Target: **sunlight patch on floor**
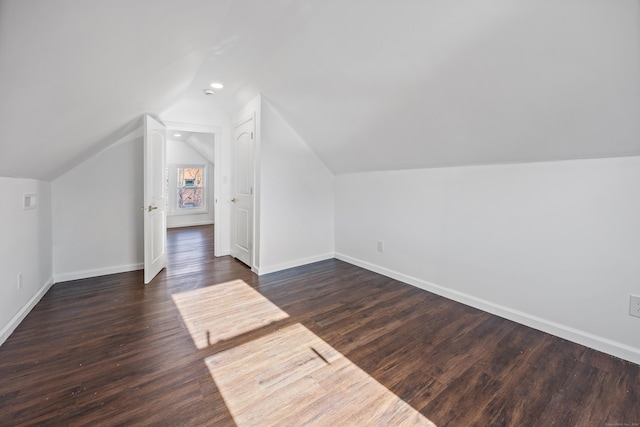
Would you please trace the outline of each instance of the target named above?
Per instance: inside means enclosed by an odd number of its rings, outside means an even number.
[[[198,349],[203,349],[225,340],[230,339],[280,320],[288,318],[287,313],[283,311],[242,280],[233,281],[175,294],[172,297],[195,344]]]
[[[353,426],[373,425],[416,426],[436,426],[433,423],[300,323],[273,323],[289,318],[287,314],[243,281],[238,280],[172,295],[173,299],[198,349],[210,348],[213,354],[204,361],[237,426],[302,425],[330,426],[334,424]],[[246,335],[234,345],[233,339],[253,331],[253,335]],[[214,345],[222,341],[226,341],[222,347]]]
[[[205,362],[233,417],[238,426],[269,425],[358,425],[435,426],[432,422],[398,397],[301,324],[295,324],[268,335],[206,358]]]

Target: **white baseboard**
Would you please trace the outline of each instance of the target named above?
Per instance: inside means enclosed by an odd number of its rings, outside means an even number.
[[[211,225],[215,225],[214,221],[208,220],[204,220],[202,221],[186,221],[183,223],[181,223],[177,221],[171,224],[171,226],[168,221],[167,223],[167,228],[179,228],[196,226]]]
[[[55,283],[65,282],[68,281],[96,277],[106,275],[126,272],[144,269],[144,263],[137,263],[135,264],[131,264],[95,269],[64,273],[58,273],[54,274]]]
[[[42,287],[16,314],[9,322],[7,325],[0,330],[0,345],[2,345],[29,313],[53,285],[55,280],[52,276]]]
[[[334,258],[336,254],[332,253],[324,254],[290,261],[288,262],[256,268],[254,272],[259,275],[263,275],[284,270],[325,260]]]
[[[617,357],[640,365],[640,349],[615,341],[529,314],[457,291],[383,267],[336,252],[335,258],[408,284],[444,297],[524,325],[556,336]]]

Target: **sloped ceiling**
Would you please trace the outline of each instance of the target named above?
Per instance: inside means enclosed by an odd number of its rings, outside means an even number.
[[[172,131],[168,132],[167,139],[169,140],[180,141],[188,145],[199,154],[210,162],[215,164],[215,151],[214,147],[215,139],[215,134],[211,133],[195,132],[184,131]]]
[[[141,115],[146,112],[155,113],[172,102],[188,88],[207,54],[232,2],[224,0],[134,0],[1,0],[0,7],[0,176],[52,179],[126,134],[140,124]]]
[[[202,98],[202,91],[213,79],[225,82],[225,89],[209,99],[230,114],[258,93],[263,93],[334,173],[488,163],[519,162],[640,154],[640,2],[636,0],[402,0],[398,1],[342,0],[136,0],[0,0],[0,175],[51,179],[136,126],[142,112],[159,113],[179,100]]]

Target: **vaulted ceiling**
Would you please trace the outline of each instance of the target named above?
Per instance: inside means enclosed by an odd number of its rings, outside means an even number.
[[[0,0],[0,176],[53,179],[138,126],[143,112],[158,114],[180,100],[197,98],[212,79],[225,82],[225,90],[207,100],[230,114],[260,92],[271,102],[334,173],[473,164],[552,160],[640,154],[640,4],[639,0],[138,0]]]

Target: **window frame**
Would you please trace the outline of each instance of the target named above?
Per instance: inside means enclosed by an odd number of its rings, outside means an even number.
[[[167,200],[168,206],[167,213],[170,215],[179,215],[204,214],[209,212],[209,199],[208,194],[209,188],[207,164],[199,163],[178,163],[168,165],[167,184],[167,189],[168,195]],[[178,191],[180,187],[178,182],[179,172],[181,168],[202,168],[202,185],[196,188],[201,188],[202,194],[202,206],[198,208],[180,208],[178,204]],[[193,188],[195,187],[184,186],[181,188]]]

